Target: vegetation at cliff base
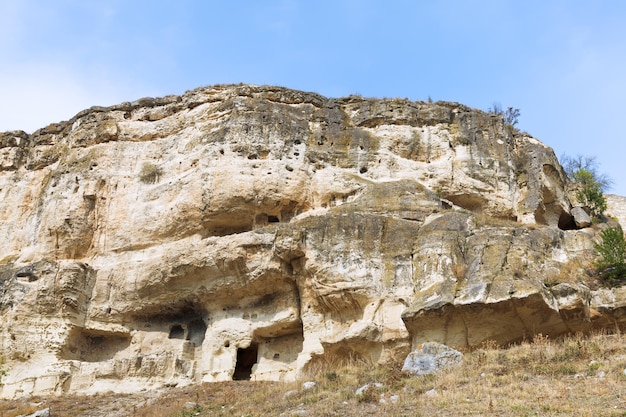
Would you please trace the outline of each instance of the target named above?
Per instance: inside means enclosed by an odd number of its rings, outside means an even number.
[[[347,363],[329,363],[311,370],[298,381],[291,382],[247,381],[233,381],[166,388],[132,394],[105,393],[86,396],[66,396],[17,400],[0,400],[0,416],[13,417],[47,408],[53,416],[112,417],[269,416],[351,417],[374,416],[495,416],[506,417],[529,416],[561,416],[565,417],[626,416],[626,335],[597,334],[585,336],[578,334],[556,340],[540,335],[516,345],[504,348],[488,342],[464,354],[462,364],[433,375],[413,376],[400,371],[403,354],[393,364],[376,366],[357,360]],[[369,385],[366,395],[357,395],[357,389]],[[308,387],[304,388],[304,382],[315,382]]]
[[[626,277],[626,242],[622,228],[619,226],[604,229],[600,234],[601,241],[594,244],[595,248],[598,254],[598,257],[595,262],[595,266],[603,279],[613,284],[615,281]]]

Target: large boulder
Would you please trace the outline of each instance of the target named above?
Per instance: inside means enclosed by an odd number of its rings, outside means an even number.
[[[592,222],[590,215],[586,212],[584,208],[579,206],[571,208],[571,214],[577,227],[579,228],[583,228],[591,226]]]

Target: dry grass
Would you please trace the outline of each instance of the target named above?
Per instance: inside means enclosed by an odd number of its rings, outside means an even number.
[[[208,384],[126,396],[110,394],[91,397],[68,397],[52,399],[32,399],[43,403],[38,408],[50,406],[54,416],[140,416],[163,417],[224,416],[408,416],[626,416],[626,336],[599,334],[587,337],[578,335],[556,341],[540,336],[531,341],[507,348],[499,348],[492,343],[465,354],[462,365],[436,375],[415,377],[401,372],[399,364],[374,367],[358,362],[347,364],[319,364],[302,382],[290,383],[252,382],[238,381]],[[0,417],[11,417],[32,409],[32,403],[22,403],[22,409],[16,401],[0,402]],[[369,383],[380,383],[381,387],[373,387],[360,397],[355,394],[357,388]],[[308,391],[301,388],[304,380],[316,381],[316,386]],[[197,409],[187,411],[182,408],[186,402],[197,403]],[[393,395],[399,396],[397,402],[390,401]]]
[[[576,284],[583,284],[592,289],[597,289],[603,285],[593,265],[593,260],[589,257],[578,257],[570,260],[564,263],[557,269],[552,270],[547,273],[544,282],[546,286],[550,287],[561,283]]]
[[[139,178],[141,182],[148,184],[153,184],[158,182],[159,178],[162,174],[161,168],[154,164],[150,162],[144,162],[139,173]]]

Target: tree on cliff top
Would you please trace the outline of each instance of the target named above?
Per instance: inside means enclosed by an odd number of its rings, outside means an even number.
[[[494,102],[492,107],[488,109],[488,112],[503,117],[504,123],[508,126],[515,127],[518,123],[520,114],[520,110],[517,108],[509,107],[504,111],[500,103]]]

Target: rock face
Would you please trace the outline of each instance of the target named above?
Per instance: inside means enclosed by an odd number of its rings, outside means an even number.
[[[414,347],[428,340],[465,348],[489,339],[506,344],[539,332],[553,335],[624,323],[623,301],[615,291],[605,290],[599,296],[580,284],[544,285],[567,264],[589,255],[594,247],[592,229],[576,230],[566,191],[567,180],[551,149],[504,124],[502,118],[457,104],[365,99],[353,96],[337,100],[282,88],[241,85],[203,88],[185,94],[85,110],[69,121],[51,125],[31,134],[11,132],[0,133],[0,252],[0,345],[4,361],[0,397],[77,392],[132,391],[156,386],[236,379],[290,380],[318,362],[357,358],[375,363],[404,357]],[[595,311],[593,299],[603,306]]]
[[[626,228],[626,197],[610,194],[605,196],[607,203],[607,214],[616,218],[618,222],[622,225],[622,228]]]

